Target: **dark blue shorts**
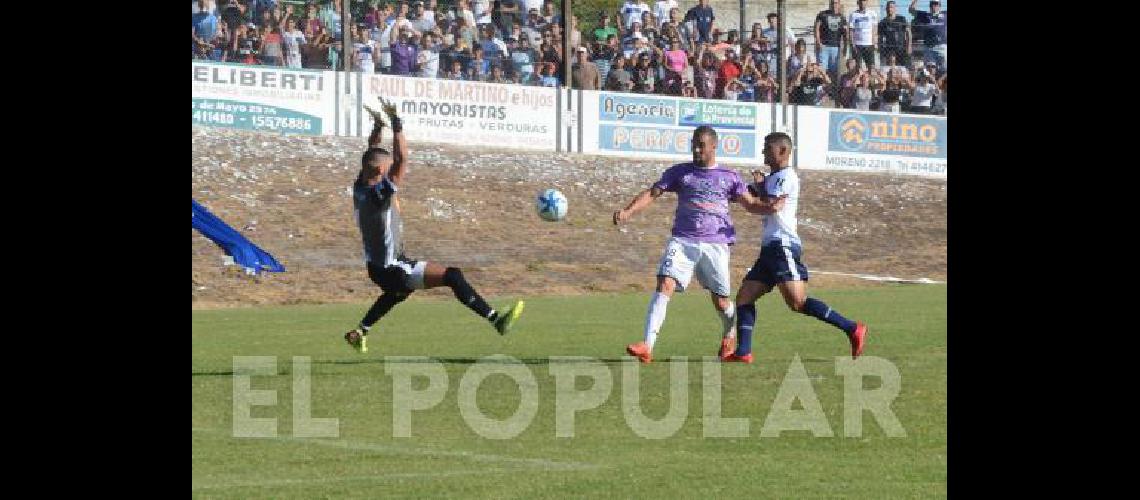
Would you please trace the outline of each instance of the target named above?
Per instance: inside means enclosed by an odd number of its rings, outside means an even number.
[[[779,242],[773,242],[762,247],[760,254],[744,278],[745,281],[758,281],[769,287],[773,287],[780,283],[788,281],[807,281],[809,277],[808,270],[801,261],[802,249],[800,245],[794,244],[785,247]]]

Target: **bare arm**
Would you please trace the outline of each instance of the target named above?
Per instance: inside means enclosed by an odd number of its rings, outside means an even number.
[[[393,122],[393,163],[388,177],[400,188],[403,178],[407,171],[407,160],[408,155],[407,142],[404,136],[400,119],[393,114],[392,118]]]
[[[614,224],[617,225],[628,220],[637,212],[649,206],[652,202],[663,194],[664,190],[656,187],[652,187],[641,192],[629,203],[625,209],[614,212],[613,217]]]
[[[787,195],[776,197],[763,197],[754,196],[746,191],[736,200],[747,211],[751,213],[765,215],[777,212],[783,208]]]
[[[817,17],[813,27],[813,32],[815,39],[815,51],[817,55],[821,52],[822,48],[821,23]]]

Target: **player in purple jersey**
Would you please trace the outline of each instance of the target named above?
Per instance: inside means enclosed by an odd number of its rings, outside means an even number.
[[[736,171],[719,166],[716,161],[717,133],[710,126],[700,126],[694,131],[691,141],[693,161],[672,166],[649,188],[638,194],[625,208],[613,213],[614,225],[628,221],[635,213],[647,207],[665,192],[677,192],[678,200],[671,236],[657,270],[657,288],[650,301],[644,329],[644,341],[626,346],[626,352],[644,363],[651,363],[653,347],[666,314],[667,305],[674,291],[684,291],[695,273],[701,285],[708,289],[723,326],[720,353],[723,357],[735,347],[734,328],[734,307],[730,299],[729,246],[735,242],[735,232],[729,209],[729,202],[737,202],[750,212],[762,214],[772,213],[779,206],[750,194]]]

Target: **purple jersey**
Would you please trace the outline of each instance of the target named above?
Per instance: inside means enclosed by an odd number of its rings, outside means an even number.
[[[661,179],[652,186],[678,195],[678,201],[672,233],[676,237],[682,237],[710,243],[724,243],[731,244],[735,242],[735,233],[729,209],[729,202],[735,200],[745,192],[745,186],[737,172],[716,166],[706,169],[689,162],[672,166],[663,173]]]

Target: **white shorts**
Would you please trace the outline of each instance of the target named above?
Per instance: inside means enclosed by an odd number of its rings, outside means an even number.
[[[401,261],[397,261],[392,265],[402,268],[407,274],[405,281],[407,287],[413,290],[420,290],[424,289],[425,277],[424,277],[427,261],[420,261],[411,262]]]
[[[714,294],[725,297],[730,296],[730,251],[727,244],[694,241],[686,238],[672,237],[668,242],[657,270],[657,276],[668,276],[677,280],[677,291],[684,291],[695,273],[700,284]]]

